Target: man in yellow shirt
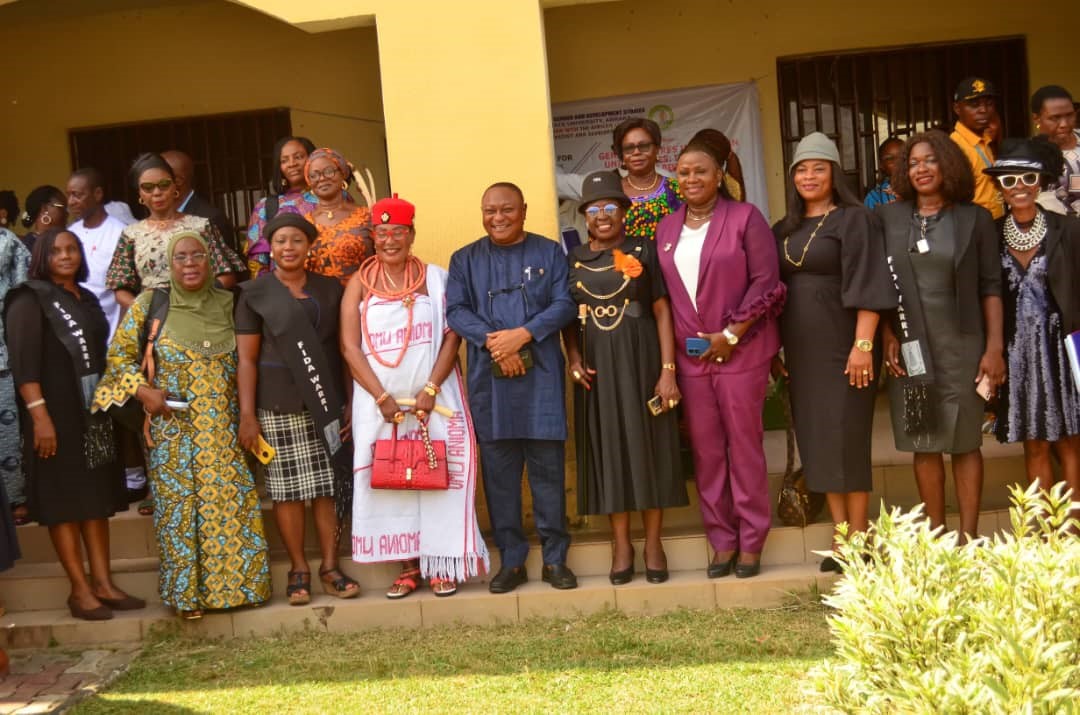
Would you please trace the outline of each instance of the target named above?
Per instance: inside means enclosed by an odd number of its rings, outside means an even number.
[[[953,108],[958,120],[950,137],[965,154],[972,168],[975,184],[974,202],[990,211],[995,219],[1004,216],[1004,204],[992,177],[983,173],[983,169],[993,165],[994,156],[989,144],[990,138],[988,129],[995,106],[996,89],[989,81],[974,76],[963,80],[956,88]]]

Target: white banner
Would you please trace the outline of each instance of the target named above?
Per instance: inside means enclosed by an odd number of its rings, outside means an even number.
[[[721,130],[730,140],[743,168],[748,200],[769,216],[764,169],[758,96],[755,82],[739,83],[662,91],[553,104],[553,132],[557,166],[562,173],[583,175],[597,170],[618,168],[619,160],[611,147],[613,127],[629,117],[647,117],[657,122],[662,130],[663,143],[658,162],[660,167],[673,173],[678,154],[689,139],[700,129],[709,127]]]

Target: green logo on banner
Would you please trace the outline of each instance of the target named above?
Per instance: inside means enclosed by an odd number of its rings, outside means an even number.
[[[656,122],[663,131],[671,126],[675,118],[673,109],[669,105],[659,104],[651,108],[648,113],[648,118]]]

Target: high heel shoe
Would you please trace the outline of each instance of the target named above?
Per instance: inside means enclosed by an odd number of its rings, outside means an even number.
[[[647,582],[657,584],[666,582],[669,578],[669,571],[667,567],[659,569],[653,569],[648,567],[648,557],[646,552],[646,564],[645,573]],[[666,565],[666,555],[663,559]]]
[[[736,563],[739,554],[736,550],[727,561],[720,563],[710,563],[707,569],[707,576],[711,579],[719,578],[728,576],[732,571]]]
[[[632,548],[631,553],[631,562],[629,567],[618,571],[611,571],[609,574],[609,580],[612,585],[622,585],[632,582],[635,571],[634,562],[635,554]]]
[[[753,577],[759,575],[761,568],[760,557],[756,562],[747,564],[741,563],[736,563],[734,567],[734,573],[736,578],[740,579]]]

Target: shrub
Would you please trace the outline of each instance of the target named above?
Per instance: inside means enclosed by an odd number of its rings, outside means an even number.
[[[845,566],[845,576],[824,602],[836,611],[829,619],[837,656],[812,670],[809,687],[830,706],[846,712],[1023,713],[1080,713],[1080,539],[1076,537],[1077,520],[1070,517],[1070,495],[1060,483],[1048,494],[1012,488],[1011,530],[958,547],[957,535],[930,529],[919,506],[907,513],[884,510],[867,535],[841,535],[840,560]]]

